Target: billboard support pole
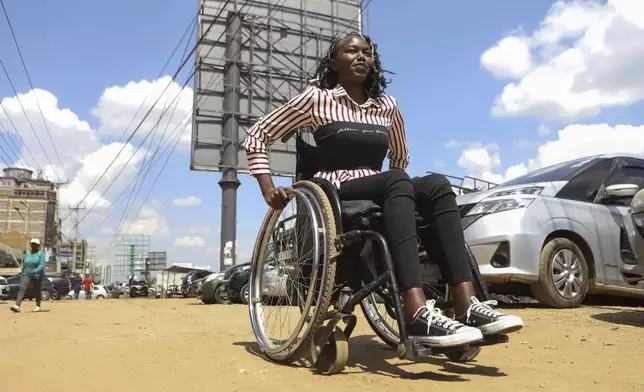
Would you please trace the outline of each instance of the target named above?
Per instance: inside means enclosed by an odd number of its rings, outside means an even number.
[[[223,110],[224,114],[222,132],[222,177],[219,182],[222,192],[221,232],[220,247],[220,271],[224,270],[226,266],[236,264],[236,222],[237,190],[240,184],[237,174],[238,160],[239,121],[240,105],[240,72],[241,50],[240,35],[242,24],[241,14],[235,12],[230,12],[227,17],[226,32],[226,60],[224,82],[224,93]]]

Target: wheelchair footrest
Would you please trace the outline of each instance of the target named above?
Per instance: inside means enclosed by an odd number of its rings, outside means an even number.
[[[489,346],[497,344],[507,343],[510,338],[506,335],[486,335],[482,341],[463,345],[445,347],[431,346],[426,343],[412,337],[408,338],[405,346],[400,345],[398,350],[400,358],[404,358],[410,360],[426,357],[444,355],[453,352],[463,352],[471,348]]]
[[[506,343],[509,342],[509,336],[507,335],[485,335],[483,341],[469,344],[472,347],[480,347],[489,346],[493,345]]]

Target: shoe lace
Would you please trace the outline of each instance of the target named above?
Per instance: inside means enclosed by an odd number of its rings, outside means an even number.
[[[472,312],[478,313],[490,317],[498,317],[504,315],[496,310],[491,306],[497,306],[497,300],[489,300],[481,302],[475,297],[471,297],[471,304],[468,309],[466,315],[466,322],[469,322],[470,318]]]
[[[442,314],[441,310],[435,306],[436,300],[427,300],[425,306],[420,307],[415,313],[413,318],[415,318],[419,315],[427,321],[427,333],[429,334],[430,327],[432,323],[436,324],[436,325],[447,329],[453,331],[462,325],[461,323],[446,316]]]

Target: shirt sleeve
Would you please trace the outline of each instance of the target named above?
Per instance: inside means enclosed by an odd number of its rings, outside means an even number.
[[[402,114],[396,101],[394,99],[394,109],[392,115],[392,124],[390,130],[390,144],[389,148],[390,150],[387,156],[390,162],[389,169],[399,169],[404,170],[408,167],[409,161],[409,151],[407,142],[404,122]]]
[[[294,97],[288,102],[262,118],[248,130],[243,145],[246,151],[250,172],[253,176],[266,173],[270,174],[270,169],[267,151],[267,147],[288,133],[297,128],[308,125],[312,122],[313,107],[317,93],[317,88],[312,86],[302,93]]]

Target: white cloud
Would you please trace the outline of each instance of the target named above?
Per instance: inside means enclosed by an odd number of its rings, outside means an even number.
[[[587,156],[611,153],[625,153],[644,154],[644,126],[596,124],[586,125],[572,124],[557,132],[557,139],[549,141],[539,146],[535,157],[507,168],[503,174],[495,173],[494,169],[501,167],[501,159],[493,149],[482,147],[468,149],[463,151],[458,164],[468,170],[469,175],[489,181],[500,183],[522,175],[540,168]]]
[[[508,36],[500,40],[497,45],[486,50],[481,56],[480,61],[483,67],[493,74],[497,78],[501,79],[506,78],[520,78],[529,72],[533,66],[531,52],[530,54],[529,40],[525,37]]]
[[[496,144],[484,145],[480,143],[472,145],[468,148],[462,151],[461,155],[458,161],[458,165],[466,169],[471,173],[478,174],[491,171],[494,168],[498,167],[501,163],[500,157],[497,151],[498,147]]]
[[[444,147],[449,148],[456,148],[460,146],[460,142],[459,142],[455,140],[450,140],[444,144]]]
[[[186,87],[182,92],[179,84],[171,81],[171,77],[166,76],[151,82],[144,80],[137,82],[130,82],[124,86],[113,86],[106,89],[100,98],[98,104],[91,112],[100,119],[99,133],[103,134],[120,135],[126,130],[133,131],[142,120],[159,96],[161,96],[157,104],[145,120],[137,134],[141,140],[150,130],[154,129],[153,134],[157,139],[164,138],[163,143],[169,143],[173,141],[177,132],[185,128],[181,135],[180,145],[185,146],[189,145],[191,138],[191,113],[193,102],[193,96],[192,89]],[[159,121],[159,117],[165,112],[164,118]],[[179,97],[173,102],[178,93]],[[159,123],[154,130],[157,120]]]
[[[161,213],[161,202],[154,200],[149,203],[142,206],[136,217],[132,219],[124,220],[117,230],[119,234],[142,235],[148,235],[156,237],[164,237],[170,234],[169,226],[165,218]],[[136,206],[129,215],[132,216],[140,209]]]
[[[195,237],[187,236],[183,236],[185,237],[181,237],[177,238],[174,242],[174,245],[178,247],[202,247],[205,245],[205,241],[199,236],[193,236]]]
[[[188,196],[184,198],[177,198],[173,199],[173,205],[178,206],[194,206],[199,205],[201,204],[201,200],[199,197],[195,196]]]
[[[568,2],[557,1],[551,8],[538,29],[529,36],[510,36],[503,39],[495,46],[485,51],[481,57],[482,64],[495,76],[513,77],[521,80],[507,84],[496,98],[492,110],[494,116],[519,116],[530,115],[545,119],[570,120],[596,115],[604,108],[629,105],[644,99],[644,48],[641,44],[644,39],[644,2],[639,0],[608,0],[604,5],[598,1],[577,0]],[[526,53],[519,49],[519,42],[524,42],[529,46],[534,65],[527,73],[522,74],[526,69]]]

